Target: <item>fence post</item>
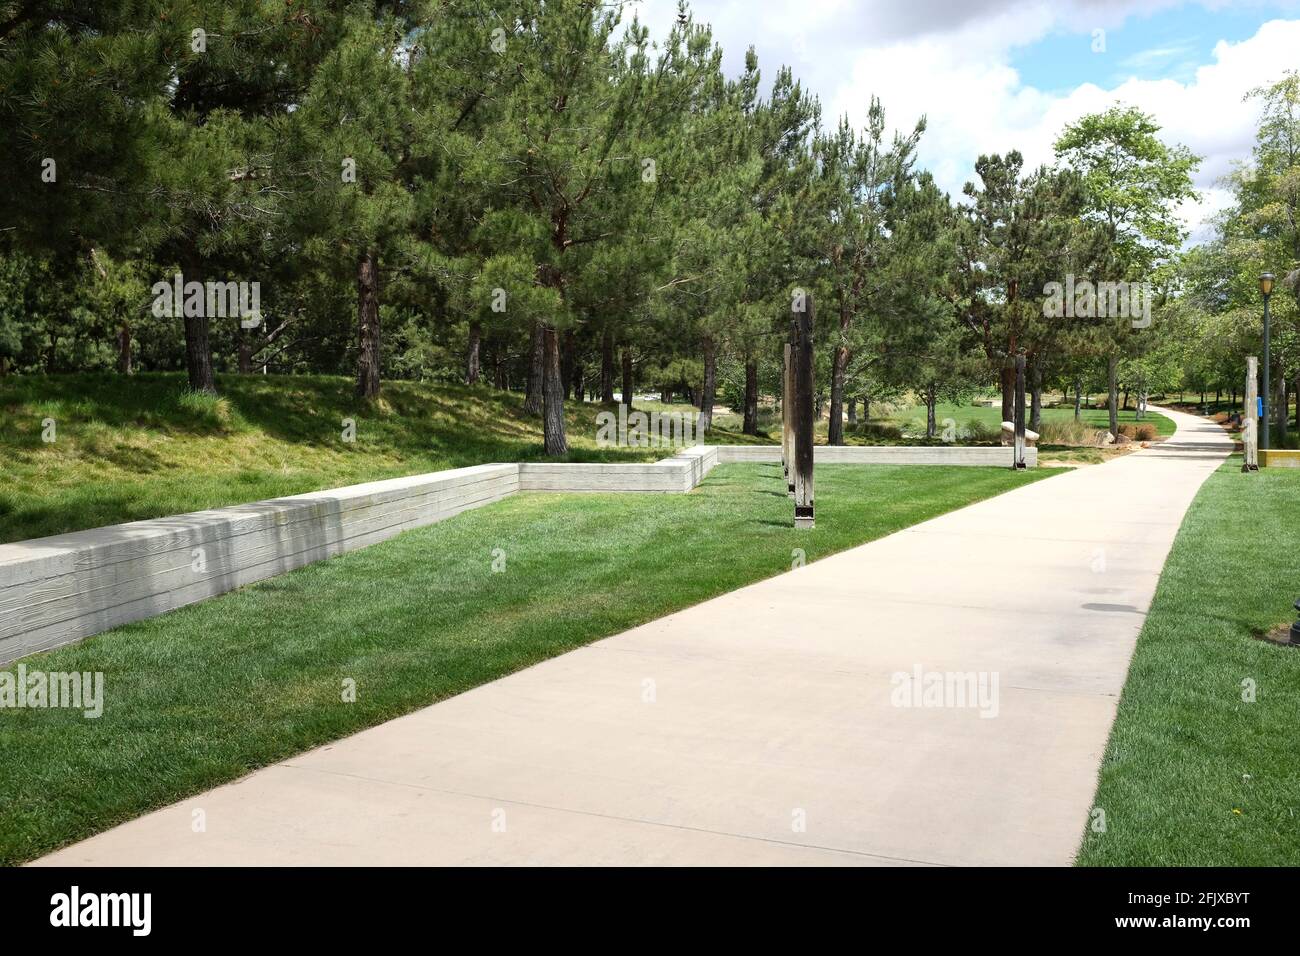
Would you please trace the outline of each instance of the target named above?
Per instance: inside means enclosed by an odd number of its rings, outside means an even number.
[[[782,454],[783,476],[787,486],[787,493],[792,498],[794,494],[794,483],[792,457],[794,442],[794,420],[792,404],[794,398],[792,385],[793,367],[793,348],[791,342],[785,342],[783,350],[782,386]]]
[[[1258,471],[1258,386],[1257,382],[1258,370],[1258,357],[1248,355],[1244,403],[1242,419],[1242,436],[1244,451],[1242,472]]]
[[[793,317],[794,347],[792,351],[794,359],[793,389],[795,396],[793,413],[795,418],[793,460],[795,493],[794,524],[796,529],[810,529],[814,527],[814,414],[813,345],[814,308],[812,292],[806,292],[801,310],[796,307]]]
[[[1017,353],[1015,360],[1015,369],[1016,375],[1014,395],[1014,430],[1013,469],[1026,469],[1025,453],[1026,439],[1025,405],[1025,380],[1026,358],[1023,347]]]

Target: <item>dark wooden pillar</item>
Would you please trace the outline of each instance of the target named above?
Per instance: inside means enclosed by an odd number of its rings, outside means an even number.
[[[782,388],[782,454],[783,476],[787,486],[788,495],[793,499],[794,491],[793,464],[792,466],[794,438],[793,400],[794,398],[792,380],[793,376],[793,346],[791,342],[786,342],[783,349]]]
[[[1025,453],[1026,442],[1025,401],[1026,385],[1025,381],[1026,359],[1023,348],[1017,354],[1015,358],[1014,421],[1014,438],[1013,469],[1022,469],[1026,468]]]
[[[814,445],[813,440],[814,416],[813,341],[814,312],[813,295],[809,292],[805,294],[803,311],[795,311],[793,316],[794,400],[793,414],[795,419],[793,456],[795,492],[794,525],[796,529],[810,529],[814,527]]]

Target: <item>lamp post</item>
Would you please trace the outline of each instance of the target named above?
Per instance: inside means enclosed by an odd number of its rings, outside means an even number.
[[[1270,359],[1270,323],[1269,300],[1273,289],[1274,275],[1268,271],[1259,276],[1259,286],[1263,299],[1263,349],[1262,402],[1263,406],[1262,427],[1259,447],[1266,451],[1271,447],[1271,398],[1270,375],[1271,364]]]

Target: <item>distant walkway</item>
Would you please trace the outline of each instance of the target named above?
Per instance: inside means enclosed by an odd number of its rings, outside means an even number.
[[[1132,651],[1173,537],[1198,487],[1232,449],[1225,431],[1201,419],[1162,409],[1179,427],[1173,439],[1147,450],[1032,484],[601,641],[161,810],[47,857],[45,864],[1069,864],[1087,821],[1098,768]],[[986,695],[963,706],[951,695],[905,697],[899,672],[927,681],[969,672]],[[206,833],[191,831],[195,809],[205,811]]]

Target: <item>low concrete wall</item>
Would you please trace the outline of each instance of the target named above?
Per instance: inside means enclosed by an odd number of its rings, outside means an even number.
[[[656,463],[636,464],[524,463],[519,466],[520,490],[524,491],[684,493],[694,488],[719,461],[718,447],[701,445],[687,449],[672,457]]]
[[[427,525],[523,490],[687,493],[719,462],[716,448],[699,445],[655,464],[491,464],[370,483],[201,512],[106,527],[0,546],[0,664],[211,597],[301,566],[391,538],[402,531]]]
[[[152,616],[320,560],[390,538],[404,530],[429,524],[508,496],[519,489],[518,464],[477,466],[371,483],[171,517],[105,527],[0,546],[0,664],[37,651],[73,642],[112,627]]]
[[[1011,467],[1013,448],[998,446],[820,446],[814,448],[815,462],[821,464],[875,464],[985,466]],[[780,445],[754,445],[750,446],[718,446],[720,462],[779,462],[782,458]],[[1037,448],[1029,447],[1026,451],[1026,465],[1033,468],[1037,465]]]
[[[780,462],[780,446],[697,446],[654,464],[535,463],[483,465],[371,483],[183,515],[117,525],[0,546],[0,665],[38,651],[78,641],[110,628],[157,615],[305,565],[375,543],[523,491],[682,493],[690,491],[720,462]],[[1010,465],[1010,448],[819,447],[815,451],[819,463],[975,464]],[[1028,449],[1028,464],[1036,464],[1036,449]]]

